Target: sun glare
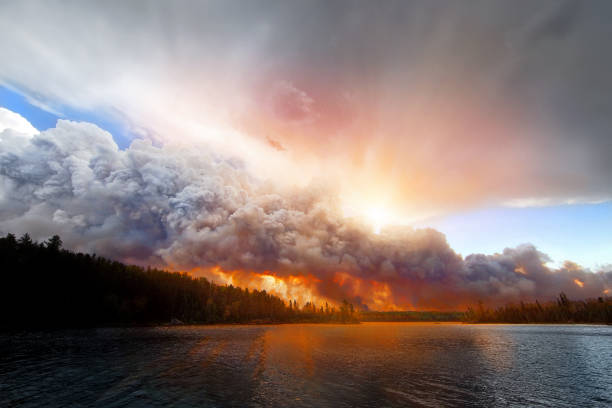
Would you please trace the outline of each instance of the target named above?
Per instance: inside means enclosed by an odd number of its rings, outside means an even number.
[[[373,227],[375,233],[380,234],[382,228],[389,223],[390,216],[388,212],[382,207],[372,207],[366,211],[366,217]]]

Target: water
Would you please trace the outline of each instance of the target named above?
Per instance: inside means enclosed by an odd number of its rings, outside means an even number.
[[[372,407],[395,406],[435,407],[448,406],[519,406],[584,407],[612,405],[612,326],[415,324],[405,323],[365,323],[360,325],[201,326],[145,328],[80,330],[50,332],[0,334],[0,406],[221,406]]]

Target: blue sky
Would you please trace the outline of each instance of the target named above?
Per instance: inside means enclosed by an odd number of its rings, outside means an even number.
[[[61,113],[61,116],[43,109],[30,103],[26,97],[4,86],[0,86],[0,106],[4,107],[14,112],[18,113],[25,118],[36,128],[41,131],[54,127],[58,119],[67,119],[75,121],[82,121],[96,124],[101,128],[110,132],[120,148],[126,148],[129,144],[132,138],[130,134],[128,125],[124,122],[110,114],[102,115],[92,112],[80,111],[66,106],[52,107],[56,112]]]
[[[556,265],[567,259],[587,267],[595,268],[599,265],[612,263],[612,202],[598,204],[565,205],[548,207],[514,208],[488,208],[460,213],[425,222],[421,226],[430,226],[445,233],[450,245],[458,252],[464,255],[475,253],[484,253],[489,254],[502,251],[504,247],[513,247],[522,243],[531,243],[537,246],[539,250],[550,256]]]

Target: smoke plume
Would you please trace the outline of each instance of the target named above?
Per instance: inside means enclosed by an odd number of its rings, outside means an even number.
[[[155,265],[225,278],[239,284],[260,285],[267,280],[285,288],[285,295],[291,296],[299,287],[318,299],[337,301],[345,298],[369,308],[458,308],[480,299],[492,305],[519,300],[552,298],[562,291],[575,298],[600,296],[612,286],[612,271],[591,272],[569,262],[556,270],[545,265],[550,260],[529,243],[492,255],[473,254],[463,258],[450,248],[443,234],[432,229],[388,228],[376,234],[359,220],[344,217],[339,210],[333,189],[314,183],[305,188],[282,189],[254,177],[240,160],[216,155],[204,146],[169,144],[157,146],[146,140],[135,140],[126,150],[120,150],[109,133],[91,124],[60,120],[55,128],[34,134],[8,128],[0,132],[0,232],[28,233],[40,240],[59,233],[68,247],[134,263]]]

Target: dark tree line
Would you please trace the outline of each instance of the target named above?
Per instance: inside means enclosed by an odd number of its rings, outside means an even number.
[[[34,242],[27,233],[18,239],[12,233],[0,239],[0,327],[84,327],[141,324],[156,324],[179,320],[186,323],[311,322],[357,322],[357,315],[352,304],[345,301],[338,309],[327,304],[318,307],[311,301],[301,308],[295,300],[287,304],[280,298],[264,291],[244,289],[230,285],[215,284],[202,277],[196,278],[187,274],[129,265],[94,255],[73,252],[62,248],[61,238],[57,235],[42,243]]]
[[[596,299],[578,300],[569,300],[565,294],[561,293],[556,301],[541,303],[540,302],[512,304],[494,309],[487,308],[480,302],[476,308],[469,307],[465,315],[465,321],[477,323],[599,323],[612,324],[612,297],[600,297]]]
[[[463,312],[448,311],[389,311],[387,312],[377,311],[360,312],[360,320],[364,322],[456,322],[463,321],[465,317]]]
[[[556,301],[512,304],[495,309],[486,308],[482,303],[464,313],[449,312],[359,312],[346,300],[338,307],[310,302],[301,306],[294,300],[285,303],[282,299],[266,292],[213,283],[204,278],[196,278],[187,274],[129,265],[94,255],[73,252],[63,249],[61,238],[57,235],[42,243],[34,242],[27,233],[18,239],[12,233],[0,239],[0,327],[81,327],[167,323],[173,320],[188,323],[262,323],[307,322],[408,321],[440,321],[461,320],[478,323],[612,323],[612,297],[602,297],[580,301],[569,300],[563,292]]]

